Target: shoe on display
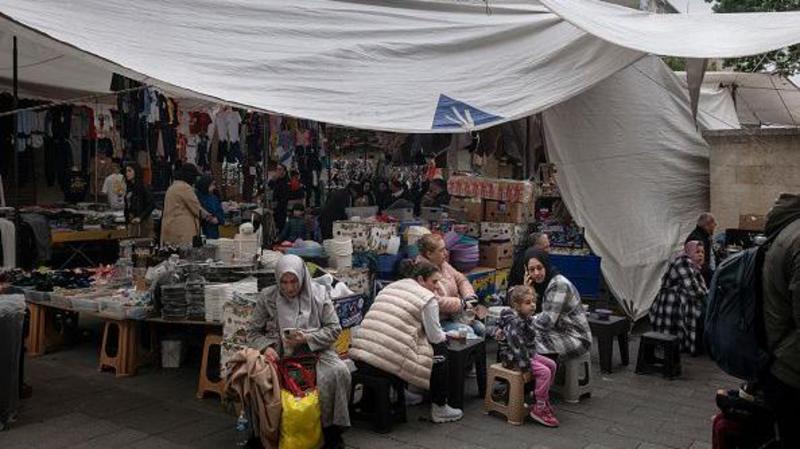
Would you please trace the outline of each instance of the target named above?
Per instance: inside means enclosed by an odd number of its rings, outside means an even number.
[[[424,398],[422,394],[416,393],[406,388],[405,393],[405,404],[408,406],[412,406],[417,405],[423,402]]]
[[[431,404],[431,418],[434,423],[441,423],[452,422],[460,420],[463,416],[463,412],[459,409],[452,408],[448,405],[439,406],[435,404]]]
[[[541,424],[547,427],[558,427],[560,424],[553,414],[551,409],[546,403],[538,402],[530,409],[530,415],[532,419]]]

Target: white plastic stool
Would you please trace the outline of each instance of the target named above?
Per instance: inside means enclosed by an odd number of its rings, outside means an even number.
[[[590,353],[589,351],[578,357],[559,363],[555,381],[551,390],[558,394],[565,402],[574,403],[578,403],[581,397],[591,397],[591,358]]]

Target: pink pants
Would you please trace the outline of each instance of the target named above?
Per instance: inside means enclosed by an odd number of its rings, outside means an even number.
[[[534,393],[537,401],[549,401],[549,391],[555,377],[557,368],[556,362],[549,358],[542,355],[537,354],[531,361],[532,374],[535,382],[535,388]]]

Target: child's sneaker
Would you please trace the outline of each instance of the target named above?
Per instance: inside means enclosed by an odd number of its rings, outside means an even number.
[[[460,420],[463,416],[463,412],[459,409],[452,408],[448,405],[439,406],[435,404],[431,404],[431,418],[434,423],[441,423],[452,422]]]
[[[558,427],[560,423],[555,417],[552,412],[551,408],[545,403],[538,402],[530,409],[530,414],[531,418],[543,425],[547,427]]]

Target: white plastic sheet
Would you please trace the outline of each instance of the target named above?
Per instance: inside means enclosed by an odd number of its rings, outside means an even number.
[[[692,58],[706,58],[711,57],[726,58],[753,55],[788,46],[800,42],[800,12],[716,14],[659,14],[636,10],[599,0],[540,0],[544,5],[564,19],[579,28],[599,38],[623,47],[654,54]]]
[[[393,1],[269,0],[83,0],[79,2],[0,0],[0,11],[8,18],[2,27],[50,47],[67,56],[84,59],[106,71],[113,70],[185,96],[192,94],[214,98],[236,105],[347,126],[405,132],[449,132],[483,128],[543,110],[586,89],[642,56],[639,52],[625,49],[595,38],[565,22],[535,1],[490,1],[491,15],[483,2]]]
[[[698,214],[708,209],[708,146],[697,131],[692,120],[687,92],[679,80],[657,57],[648,57],[599,84],[590,90],[542,113],[548,154],[558,169],[557,179],[565,203],[578,224],[586,228],[586,237],[593,250],[602,258],[602,270],[610,287],[631,317],[639,318],[645,315],[657,292],[667,261],[694,226]]]

